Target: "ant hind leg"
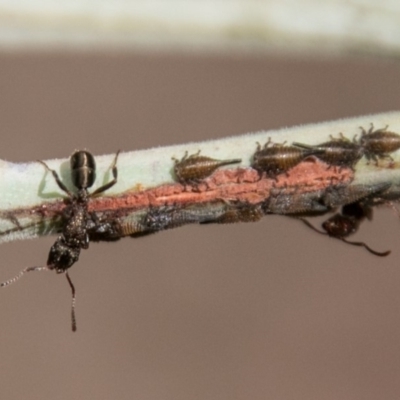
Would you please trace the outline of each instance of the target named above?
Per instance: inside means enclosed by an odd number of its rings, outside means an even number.
[[[68,271],[66,271],[66,277],[71,289],[72,295],[71,317],[72,326],[72,330],[74,333],[77,329],[76,319],[75,312],[75,307],[76,299],[75,292],[75,288],[69,276]]]
[[[118,150],[110,167],[112,172],[113,178],[113,180],[95,190],[90,196],[92,197],[101,193],[107,190],[113,186],[117,183],[118,177],[117,161],[120,151],[121,150]]]

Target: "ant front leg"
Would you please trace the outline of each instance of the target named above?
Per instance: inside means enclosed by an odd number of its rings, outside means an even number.
[[[324,235],[328,235],[328,233],[321,231],[318,229],[307,220],[304,218],[300,218],[302,217],[298,218],[301,221],[308,227],[310,228],[314,231],[320,234]]]
[[[113,178],[113,180],[95,190],[90,196],[92,197],[97,195],[107,190],[113,186],[117,183],[118,173],[117,165],[117,161],[120,151],[121,150],[118,150],[110,167],[112,172]]]
[[[73,197],[73,195],[67,188],[60,179],[56,171],[49,168],[47,164],[44,161],[38,160],[49,172],[51,172],[56,182],[60,189],[67,193],[69,197]]]

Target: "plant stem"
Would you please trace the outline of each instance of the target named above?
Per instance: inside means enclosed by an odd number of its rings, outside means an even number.
[[[337,139],[339,132],[352,141],[355,135],[360,135],[360,125],[367,130],[372,122],[377,129],[389,125],[390,132],[400,132],[400,112],[397,111],[270,131],[265,131],[222,139],[120,153],[118,160],[118,183],[104,193],[89,200],[89,210],[100,218],[119,221],[120,226],[118,236],[143,234],[191,223],[256,221],[258,211],[238,212],[237,205],[262,205],[263,214],[277,214],[290,215],[324,213],[349,202],[350,199],[379,193],[379,199],[396,200],[400,195],[400,172],[399,155],[395,152],[390,154],[394,161],[380,160],[378,165],[363,158],[355,165],[354,171],[349,168],[329,168],[324,162],[309,158],[276,179],[261,176],[251,166],[257,143],[264,145],[270,137],[273,143],[287,143],[298,142],[313,145],[328,141],[331,135]],[[61,228],[61,218],[66,196],[60,189],[51,174],[37,161],[22,164],[0,161],[0,188],[2,195],[0,201],[0,242],[58,233]],[[241,163],[222,167],[209,177],[195,185],[178,183],[174,174],[174,158],[181,160],[185,153],[194,154],[201,150],[200,155],[222,160],[241,158]],[[96,156],[97,172],[98,176],[92,191],[110,181],[110,167],[115,154]],[[58,173],[62,181],[71,192],[75,191],[71,178],[69,159],[45,160],[47,165]],[[143,225],[143,218],[150,216],[158,221],[150,230]],[[236,215],[226,216],[226,212],[235,209]],[[380,195],[385,188],[385,198]]]

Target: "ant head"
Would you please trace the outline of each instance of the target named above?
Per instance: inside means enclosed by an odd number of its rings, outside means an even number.
[[[55,269],[57,273],[61,273],[66,271],[69,268],[76,262],[78,261],[80,253],[80,247],[72,247],[67,245],[62,239],[58,239],[53,245],[50,250],[47,263],[49,269]]]
[[[92,186],[95,180],[96,176],[96,166],[95,162],[94,157],[90,152],[83,150],[75,151],[70,158],[71,171],[72,181],[76,188],[81,189],[86,189]]]
[[[327,220],[322,224],[322,228],[326,231],[328,235],[338,238],[343,238],[348,236],[356,232],[357,228],[357,221],[352,218],[338,214],[337,214]]]

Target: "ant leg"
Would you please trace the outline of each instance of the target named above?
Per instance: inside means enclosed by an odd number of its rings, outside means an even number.
[[[383,257],[388,256],[391,252],[392,251],[379,252],[372,249],[367,245],[363,242],[354,242],[348,241],[344,238],[343,237],[331,236],[332,237],[341,240],[346,243],[351,245],[364,247],[366,250],[373,254],[377,256]],[[302,222],[315,231],[321,234],[326,235],[328,234],[326,233],[321,231],[314,227],[310,222],[303,218],[299,218]]]
[[[348,241],[344,238],[337,238],[348,244],[364,247],[366,250],[373,254],[377,256],[383,257],[388,256],[391,252],[391,250],[390,250],[383,252],[378,252],[372,249],[367,245],[363,242],[354,242]]]
[[[307,226],[316,232],[321,234],[323,235],[327,235],[327,233],[322,231],[321,231],[314,226],[307,220],[303,218],[297,218],[301,221]]]
[[[112,171],[113,179],[113,180],[97,189],[90,195],[92,197],[107,190],[117,183],[118,174],[117,165],[116,167],[118,156],[120,152],[120,151],[119,149],[116,153],[115,157],[110,167]]]
[[[60,189],[64,191],[66,193],[71,197],[73,197],[73,195],[62,182],[59,177],[56,171],[49,168],[47,164],[43,161],[39,160],[37,161],[43,164],[48,171],[51,172],[56,182]]]
[[[45,271],[50,271],[50,268],[46,267],[27,267],[21,271],[14,277],[6,281],[0,283],[0,287],[5,287],[10,285],[14,283],[22,277],[25,273],[33,271],[42,271],[47,270]]]
[[[75,305],[76,301],[75,292],[75,288],[69,276],[68,271],[66,271],[66,277],[70,286],[72,293],[72,297],[71,316],[72,326],[72,330],[74,333],[77,329],[76,319],[75,312]]]
[[[10,212],[5,212],[5,217],[7,218],[16,226],[17,230],[22,230],[23,228],[20,223],[17,217]]]
[[[90,212],[90,219],[87,224],[86,228],[89,233],[89,236],[95,234],[99,234],[103,238],[108,238],[116,235],[114,222],[117,220],[109,221],[107,223],[107,219],[101,218],[94,212]]]

